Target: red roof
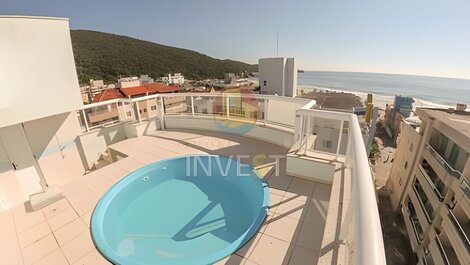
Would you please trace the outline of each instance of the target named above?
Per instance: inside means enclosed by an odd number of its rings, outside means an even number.
[[[114,99],[123,98],[122,94],[121,93],[118,89],[105,89],[105,90],[101,92],[94,96],[92,101],[93,103],[105,101]]]
[[[157,93],[168,93],[177,92],[181,90],[181,87],[169,86],[159,83],[150,83],[143,86],[146,86],[149,91],[154,91]]]
[[[144,85],[133,87],[121,88],[120,90],[126,97],[139,95],[161,93],[168,93],[177,92],[181,90],[181,88],[172,86],[168,86],[163,84],[157,83],[150,83]]]

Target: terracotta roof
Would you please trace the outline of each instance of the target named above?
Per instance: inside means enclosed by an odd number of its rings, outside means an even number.
[[[143,86],[146,86],[148,90],[154,91],[158,93],[168,93],[177,92],[181,90],[181,87],[169,86],[159,83],[150,83]]]
[[[168,93],[177,92],[181,90],[181,88],[172,86],[168,86],[163,84],[157,83],[151,83],[143,85],[134,87],[121,88],[120,91],[127,97],[129,96],[144,95],[148,93],[150,94],[161,93]]]
[[[93,103],[105,101],[114,99],[123,98],[123,96],[119,90],[117,89],[105,89],[105,90],[101,92],[94,96],[92,101]]]
[[[137,87],[133,87],[121,88],[120,90],[126,97],[130,96],[143,95],[147,93],[148,91],[146,87],[142,86],[135,86]]]

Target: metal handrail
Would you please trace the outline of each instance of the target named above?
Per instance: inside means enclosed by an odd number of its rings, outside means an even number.
[[[446,265],[451,265],[448,258],[446,253],[440,240],[438,235],[436,235],[435,239],[438,246],[439,252],[440,250],[441,255],[443,258]]]
[[[455,227],[458,231],[460,236],[465,243],[465,245],[468,251],[470,252],[470,241],[464,230],[461,226],[460,223],[455,216],[450,208],[448,208],[448,215],[451,221],[454,225]]]
[[[440,192],[430,178],[425,170],[422,166],[423,165],[419,164],[418,167],[421,172],[422,173],[429,184],[434,191],[436,196],[437,196],[438,200],[442,202],[444,198]]]

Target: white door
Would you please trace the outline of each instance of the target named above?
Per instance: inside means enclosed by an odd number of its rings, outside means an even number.
[[[26,197],[32,194],[43,191],[40,180],[40,169],[35,158],[32,153],[28,142],[24,133],[24,130],[21,124],[16,124],[8,127],[0,128],[0,140],[4,150],[10,162],[21,188],[23,191]]]

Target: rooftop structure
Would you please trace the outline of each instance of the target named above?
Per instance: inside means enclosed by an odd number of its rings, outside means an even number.
[[[267,217],[258,233],[244,246],[216,264],[247,263],[270,264],[385,264],[383,241],[373,180],[357,116],[351,113],[314,110],[315,101],[307,99],[233,92],[220,94],[202,93],[156,94],[141,97],[116,99],[82,106],[73,61],[68,24],[68,20],[24,17],[0,17],[0,29],[5,33],[20,29],[24,37],[37,36],[28,48],[31,54],[39,50],[42,56],[50,53],[53,59],[46,70],[42,64],[30,69],[30,65],[21,62],[15,70],[25,72],[21,65],[33,74],[39,69],[50,71],[54,76],[60,73],[67,78],[59,87],[71,91],[60,104],[53,98],[36,97],[33,108],[28,115],[21,116],[17,105],[0,104],[0,167],[0,247],[0,262],[7,264],[106,264],[107,262],[95,247],[88,227],[97,201],[114,183],[145,164],[174,156],[203,154],[226,155],[244,155],[243,161],[252,165],[269,187],[271,202]],[[63,196],[47,197],[39,206],[31,199],[53,187]],[[104,123],[93,121],[93,115],[105,116],[115,112],[118,116]],[[20,47],[18,38],[8,37],[13,47]],[[16,92],[16,86],[7,84],[7,94]],[[24,50],[8,57],[14,63]],[[55,87],[43,86],[47,93],[56,93]],[[54,104],[47,105],[47,100],[53,100]],[[28,171],[22,175],[25,165]]]
[[[259,59],[258,70],[259,68],[259,82],[261,94],[275,95],[292,97],[296,96],[297,82],[297,71],[295,62],[295,58],[287,58],[279,57],[277,58],[265,58]]]
[[[402,213],[412,247],[418,259],[418,264],[470,264],[470,258],[470,156],[470,113],[462,111],[458,113],[451,113],[447,110],[427,109],[418,108],[415,112],[421,120],[420,127],[416,128],[406,122],[401,122],[401,130],[397,152],[387,185],[391,193],[391,199],[392,205],[397,211]]]

